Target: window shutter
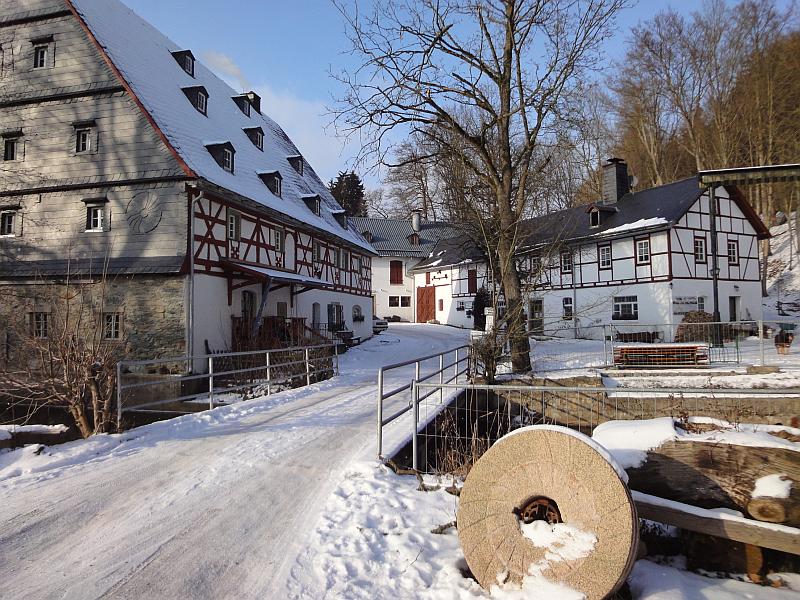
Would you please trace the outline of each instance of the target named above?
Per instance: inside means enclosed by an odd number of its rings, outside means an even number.
[[[402,285],[403,281],[403,262],[394,260],[390,262],[390,285]]]

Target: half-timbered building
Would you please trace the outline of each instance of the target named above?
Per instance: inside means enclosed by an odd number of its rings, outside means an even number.
[[[257,93],[238,93],[197,60],[191,50],[174,43],[117,0],[0,0],[0,128],[4,149],[0,183],[0,283],[6,291],[2,309],[45,322],[49,309],[39,284],[77,277],[88,283],[105,281],[101,309],[115,325],[108,334],[125,337],[136,355],[200,353],[246,345],[277,345],[318,339],[326,330],[351,331],[358,339],[371,335],[371,261],[376,252],[353,225],[299,150],[268,114]]]
[[[687,312],[699,310],[713,314],[716,288],[718,318],[726,322],[761,320],[762,310],[758,241],[769,236],[768,230],[736,186],[718,186],[710,190],[702,186],[698,176],[640,191],[629,190],[627,168],[623,160],[613,159],[604,166],[604,194],[600,201],[552,213],[523,222],[516,262],[524,285],[529,330],[535,333],[601,338],[604,325],[615,325],[622,330],[629,326],[678,324]],[[448,280],[462,279],[465,259],[476,270],[474,250],[454,250],[441,243],[417,269],[426,277],[444,276],[434,270],[458,267],[460,273],[450,272]],[[454,283],[436,288],[436,307],[451,306],[462,289]],[[442,311],[445,322],[462,326],[464,320],[459,313]],[[712,228],[711,191],[714,199],[715,228]],[[712,256],[716,240],[716,262]]]

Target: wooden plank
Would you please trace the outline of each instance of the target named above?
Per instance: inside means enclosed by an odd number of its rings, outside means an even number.
[[[704,509],[681,503],[663,499],[632,490],[632,496],[636,505],[639,517],[674,526],[687,530],[798,555],[800,555],[800,528],[765,523],[737,516]]]

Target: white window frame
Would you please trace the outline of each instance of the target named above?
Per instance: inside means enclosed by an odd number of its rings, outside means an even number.
[[[312,245],[312,259],[314,263],[320,262],[322,254],[321,244],[315,240]]]
[[[388,296],[388,307],[393,308],[399,308],[400,306],[400,296],[398,295],[391,296],[392,295]],[[393,298],[396,301],[393,305]]]
[[[634,296],[623,296],[613,297],[612,320],[639,320],[638,300],[638,296],[632,295]],[[626,310],[625,306],[630,308]]]
[[[49,44],[38,44],[33,47],[34,56],[33,69],[36,70],[44,69],[48,67],[50,49]]]
[[[562,297],[562,320],[572,320],[574,317],[574,301],[572,297]]]
[[[277,252],[285,252],[285,234],[284,230],[280,229],[271,229],[272,244]]]
[[[183,58],[183,62],[182,66],[184,70],[188,75],[194,76],[194,70],[195,66],[194,64],[195,62],[191,55],[185,54]]]
[[[705,312],[705,297],[703,296],[698,296],[697,300],[697,304],[698,310],[699,311]]]
[[[228,148],[222,148],[222,168],[228,172],[233,173],[234,169],[234,155],[232,151]]]
[[[229,210],[227,215],[226,232],[227,239],[233,241],[239,241],[241,234],[241,215],[237,211]]]
[[[122,317],[121,313],[115,312],[107,312],[103,314],[103,339],[110,340],[117,340],[121,339],[122,323]]]
[[[350,252],[346,249],[342,249],[341,254],[341,259],[340,268],[345,270],[349,270],[350,264]]]
[[[636,253],[635,256],[637,265],[646,265],[651,263],[650,239],[640,239],[635,241],[635,249]]]
[[[208,102],[208,98],[206,94],[202,90],[198,90],[196,94],[196,98],[195,107],[198,111],[205,115],[207,114]]]
[[[570,250],[562,250],[560,254],[560,269],[562,274],[569,274],[571,275],[574,271],[574,265],[572,253]]]
[[[17,211],[13,210],[6,210],[4,211],[0,211],[0,237],[14,237],[16,234],[16,229]]]
[[[411,296],[405,295],[401,295],[400,298],[400,307],[403,308],[410,308],[411,306]]]
[[[599,269],[606,270],[612,268],[613,264],[612,246],[609,244],[605,244],[603,245],[598,245],[598,261]],[[603,257],[604,251],[607,251],[607,256],[608,257]],[[606,263],[606,259],[607,258],[607,265]]]
[[[33,312],[31,318],[32,334],[35,339],[48,339],[49,335],[49,313],[45,312]]]
[[[737,240],[727,240],[727,248],[728,264],[734,266],[739,265],[740,262],[739,245]],[[731,249],[733,252],[733,259],[732,256]]]
[[[89,204],[86,207],[87,214],[86,215],[86,232],[100,232],[105,231],[106,223],[105,205]]]
[[[76,135],[75,150],[76,154],[89,154],[92,150],[92,146],[93,129],[88,127],[84,127],[76,129]]]
[[[706,264],[708,259],[706,240],[706,237],[694,237],[693,245],[693,249],[694,259],[696,263],[701,264]]]
[[[600,226],[600,211],[596,209],[590,210],[590,228],[596,228]]]

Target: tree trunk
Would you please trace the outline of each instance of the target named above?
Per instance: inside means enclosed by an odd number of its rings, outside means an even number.
[[[776,473],[784,474],[796,481],[800,481],[800,462],[796,451],[780,448],[766,448],[684,441],[670,441],[647,453],[647,461],[640,467],[628,470],[630,489],[705,508],[728,508],[746,512],[757,478]],[[792,502],[800,506],[800,490],[793,491]]]
[[[84,439],[89,438],[93,433],[92,429],[90,425],[82,403],[79,401],[70,403],[69,407],[69,411],[72,416],[74,421],[78,428],[81,435]]]

